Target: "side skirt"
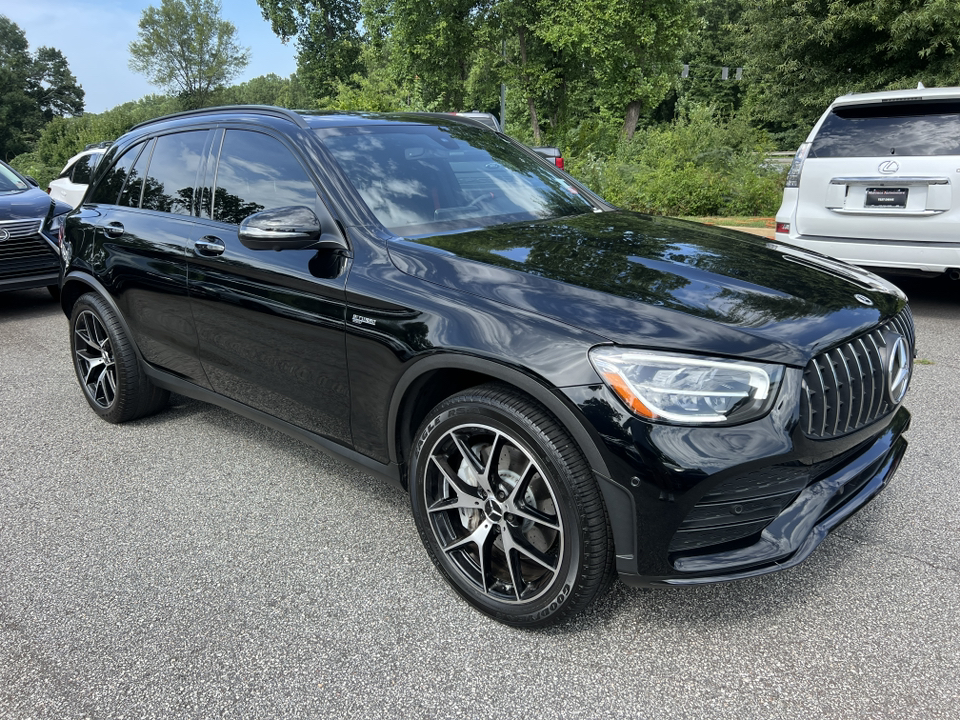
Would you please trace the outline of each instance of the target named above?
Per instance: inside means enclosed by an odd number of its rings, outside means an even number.
[[[221,407],[292,437],[360,470],[393,484],[401,490],[405,490],[400,477],[399,466],[395,463],[383,464],[327,438],[305,430],[268,414],[172,375],[143,363],[144,371],[156,386],[172,392]]]

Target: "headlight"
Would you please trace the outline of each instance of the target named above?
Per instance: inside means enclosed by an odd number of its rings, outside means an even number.
[[[783,366],[651,351],[602,346],[591,349],[589,355],[594,367],[611,390],[638,416],[655,421],[686,424],[733,424],[755,419],[767,413],[773,405],[783,373]]]

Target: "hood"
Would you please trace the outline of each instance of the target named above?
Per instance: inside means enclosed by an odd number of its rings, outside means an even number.
[[[747,234],[674,219],[617,211],[492,227],[457,233],[395,240],[389,243],[390,256],[398,269],[413,276],[550,317],[600,335],[617,344],[735,356],[802,366],[814,355],[895,315],[907,301],[895,287],[870,273],[817,254]]]
[[[69,205],[52,199],[46,192],[35,187],[26,190],[4,193],[0,193],[0,221],[20,220],[47,217],[52,205],[55,207],[53,214],[58,215],[71,209]]]

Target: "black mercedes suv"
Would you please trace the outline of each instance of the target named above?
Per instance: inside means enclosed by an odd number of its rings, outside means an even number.
[[[829,532],[882,490],[902,459],[910,417],[902,402],[912,371],[915,331],[905,296],[885,280],[827,257],[731,231],[617,210],[528,149],[472,121],[445,115],[306,114],[265,107],[227,107],[177,114],[139,125],[109,148],[80,207],[68,217],[61,235],[62,293],[76,374],[90,407],[108,422],[121,423],[158,411],[172,392],[211,402],[288,433],[409,490],[414,519],[429,556],[454,590],[478,609],[507,624],[537,627],[565,619],[594,601],[615,576],[636,585],[694,585],[759,575],[801,563]]]

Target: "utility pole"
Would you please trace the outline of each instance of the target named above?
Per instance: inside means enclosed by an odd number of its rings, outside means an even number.
[[[500,121],[501,131],[505,133],[506,131],[506,86],[504,82],[501,82],[500,87]],[[504,59],[506,59],[505,38],[502,41],[502,55]]]

